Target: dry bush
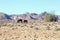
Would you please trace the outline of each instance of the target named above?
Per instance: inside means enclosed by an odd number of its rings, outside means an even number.
[[[54,14],[50,14],[46,12],[44,19],[46,22],[51,22],[55,21],[56,23],[57,19],[56,16]]]

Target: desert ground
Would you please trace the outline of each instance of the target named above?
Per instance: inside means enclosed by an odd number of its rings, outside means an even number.
[[[60,40],[60,22],[46,22],[38,20],[34,20],[36,21],[33,20],[31,21],[30,21],[27,23],[18,23],[15,21],[0,21],[0,40]]]

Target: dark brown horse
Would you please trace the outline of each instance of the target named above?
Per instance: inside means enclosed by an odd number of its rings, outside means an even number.
[[[18,23],[22,22],[21,23],[24,21],[21,19],[17,20],[17,24]]]
[[[28,20],[24,20],[24,23],[28,23]]]
[[[18,21],[17,19],[17,23],[28,23],[28,20],[19,19]]]

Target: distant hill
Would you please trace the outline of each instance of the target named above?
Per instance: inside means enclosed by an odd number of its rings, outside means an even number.
[[[8,20],[16,20],[21,19],[34,20],[43,20],[46,12],[40,13],[42,14],[33,13],[29,13],[16,15],[8,15],[4,13],[0,12],[0,20],[5,20],[3,19]],[[60,16],[56,15],[56,16],[58,19],[59,20],[60,20]]]
[[[0,12],[0,20],[5,20],[8,19],[6,20],[11,19],[10,16],[4,13]]]

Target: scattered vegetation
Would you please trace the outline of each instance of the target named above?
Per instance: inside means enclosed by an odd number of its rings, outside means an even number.
[[[36,27],[35,30],[39,30],[40,29]]]
[[[49,40],[50,37],[50,40],[52,40],[51,38],[55,39],[57,38],[60,37],[59,31],[60,32],[60,27],[59,27],[60,26],[60,23],[57,22],[57,23],[56,22],[52,22],[50,23],[50,22],[44,22],[44,21],[43,22],[40,22],[40,20],[39,21],[32,21],[32,23],[29,22],[28,24],[27,23],[25,24],[25,23],[23,23],[21,24],[21,23],[18,23],[13,21],[13,22],[10,21],[9,23],[7,20],[6,22],[0,23],[0,30],[1,32],[0,33],[1,40],[4,39],[4,40],[9,40],[10,39],[10,40],[15,40],[15,39],[18,40],[18,39],[21,40],[22,37],[22,40],[27,39],[27,40],[43,40],[43,39]],[[21,27],[23,30],[21,30]],[[45,29],[47,29],[46,31]],[[53,30],[55,30],[54,32]],[[54,35],[53,33],[55,33]],[[7,37],[8,39],[6,39]],[[18,29],[16,30],[16,29]],[[36,31],[36,30],[38,30]],[[36,34],[34,35],[34,34]],[[27,35],[29,35],[27,36]],[[58,36],[56,37],[56,36]],[[3,37],[5,37],[3,38]],[[1,25],[2,24],[2,25]],[[4,26],[3,25],[4,25]],[[57,28],[58,27],[58,28]],[[52,29],[52,30],[51,29]],[[26,35],[25,35],[26,34]],[[54,36],[55,36],[55,37]],[[10,37],[11,37],[11,38]],[[4,38],[5,38],[5,39]]]
[[[54,14],[50,14],[46,12],[45,11],[45,15],[44,20],[47,22],[56,22],[57,20],[56,16]]]
[[[60,28],[57,28],[54,30],[59,31],[60,31]]]
[[[33,26],[29,27],[31,28],[35,27]]]
[[[33,39],[36,40],[38,39]]]
[[[49,30],[50,30],[50,27],[48,25],[46,29]]]

